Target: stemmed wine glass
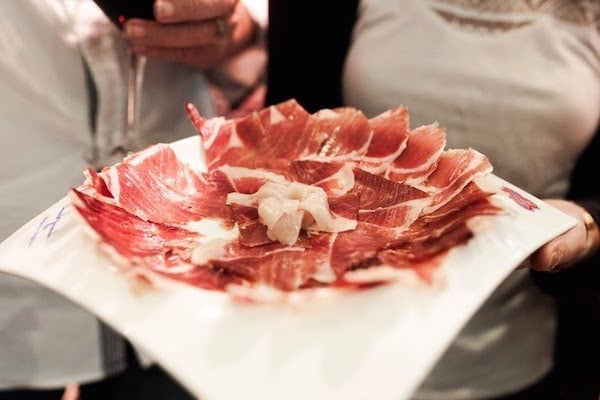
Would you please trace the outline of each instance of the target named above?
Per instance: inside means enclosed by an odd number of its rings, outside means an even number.
[[[139,119],[140,100],[140,93],[143,81],[146,60],[146,56],[139,56],[128,48],[128,67],[127,100],[126,120],[124,121],[123,132],[120,144],[112,150],[114,155],[125,155],[130,151],[135,149],[135,144]],[[125,22],[131,18],[154,19],[153,8],[154,0],[94,0],[108,18],[121,30]]]

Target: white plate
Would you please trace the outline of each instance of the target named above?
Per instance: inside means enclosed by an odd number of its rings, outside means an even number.
[[[89,310],[125,336],[167,370],[195,395],[207,400],[245,399],[250,400],[362,400],[366,399],[401,400],[409,397],[463,325],[499,283],[537,247],[573,226],[575,220],[491,174],[487,179],[491,183],[512,188],[539,206],[538,210],[528,211],[502,195],[500,200],[515,212],[513,216],[502,215],[485,218],[480,230],[467,245],[455,248],[444,262],[439,278],[433,286],[410,280],[354,292],[319,291],[289,304],[245,304],[231,300],[227,294],[202,290],[179,284],[164,290],[135,287],[123,273],[112,265],[83,232],[67,197],[56,203],[24,226],[0,245],[0,271],[23,277],[47,287]],[[202,164],[197,136],[173,144],[182,159]]]

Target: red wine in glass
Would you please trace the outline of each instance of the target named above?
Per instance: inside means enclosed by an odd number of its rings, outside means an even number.
[[[94,1],[117,27],[121,28],[126,21],[131,18],[154,19],[153,8],[154,0],[94,0]]]

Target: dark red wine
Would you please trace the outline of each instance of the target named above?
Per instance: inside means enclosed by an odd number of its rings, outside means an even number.
[[[154,19],[153,8],[154,0],[94,0],[94,1],[117,27],[121,28],[126,21],[131,18]]]

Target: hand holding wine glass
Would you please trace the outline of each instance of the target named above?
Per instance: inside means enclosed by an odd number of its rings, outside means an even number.
[[[112,151],[112,155],[121,156],[136,149],[137,129],[141,99],[140,94],[147,57],[183,63],[202,69],[207,69],[215,66],[252,44],[257,35],[258,27],[243,3],[237,0],[93,0],[117,27],[122,30],[123,36],[129,43],[129,64],[126,119],[124,123],[120,142]]]
[[[126,21],[124,27],[124,36],[129,42],[133,51],[140,55],[183,63],[203,69],[212,68],[250,45],[256,37],[258,26],[242,2],[237,0],[156,0],[154,7],[155,20],[141,19],[137,18]]]

